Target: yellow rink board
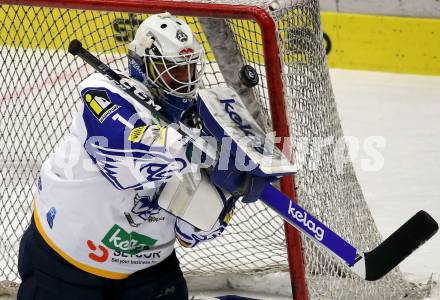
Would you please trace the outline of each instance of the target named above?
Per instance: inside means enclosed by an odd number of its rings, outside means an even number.
[[[331,13],[322,13],[323,31],[329,35],[332,45],[332,49],[328,56],[329,66],[348,69],[359,69],[433,75],[440,75],[440,19],[427,19],[400,17],[392,17]]]
[[[377,16],[335,13],[322,12],[323,31],[329,36],[331,43],[331,50],[328,55],[329,66],[338,68],[371,70],[406,73],[440,75],[440,20],[399,17]],[[111,51],[126,52],[126,42],[131,40],[139,22],[148,15],[136,15],[125,13],[106,13],[60,9],[35,8],[14,6],[16,13],[11,12],[12,7],[4,5],[0,7],[0,43],[24,47],[40,47],[52,49],[67,48],[68,42],[75,38],[79,39],[85,46],[93,52]],[[238,27],[250,29],[251,37],[246,29],[243,39],[238,40],[240,45],[249,49],[245,54],[247,60],[262,63],[263,59],[260,34],[260,30],[248,21],[235,21]],[[187,18],[193,30],[199,31],[200,25],[192,18]],[[201,43],[207,39],[202,35],[197,37]],[[208,59],[214,59],[208,47]],[[283,24],[277,24],[282,28]]]
[[[3,5],[0,9],[0,43],[17,47],[30,48],[61,49],[67,50],[69,42],[74,39],[80,40],[86,48],[93,52],[112,51],[123,53],[127,51],[126,44],[133,39],[135,32],[139,25],[148,15],[122,13],[60,9],[55,9],[21,6],[13,6]],[[194,18],[187,17],[186,20],[194,31],[200,31],[200,26]],[[206,37],[198,34],[197,39],[202,43],[206,41]],[[206,43],[208,58],[213,54]]]

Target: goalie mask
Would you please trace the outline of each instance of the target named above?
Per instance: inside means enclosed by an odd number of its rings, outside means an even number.
[[[198,43],[189,26],[183,21],[175,17],[168,13],[164,13],[151,16],[142,22],[135,35],[134,39],[129,45],[129,70],[130,76],[146,84],[154,94],[156,90],[156,96],[166,94],[179,97],[186,100],[194,98],[204,71],[204,50]]]

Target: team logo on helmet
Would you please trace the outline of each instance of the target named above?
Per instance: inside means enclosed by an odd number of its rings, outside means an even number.
[[[188,39],[187,33],[186,35],[182,30],[181,32],[180,28],[178,31],[177,29],[176,38],[181,42],[186,42]]]

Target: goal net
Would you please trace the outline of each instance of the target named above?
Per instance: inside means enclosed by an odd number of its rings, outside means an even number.
[[[5,286],[20,282],[16,264],[20,238],[31,217],[31,204],[35,190],[35,182],[41,164],[67,131],[80,98],[76,85],[93,72],[92,68],[66,52],[69,41],[77,38],[89,50],[112,67],[121,70],[127,69],[127,47],[141,21],[151,13],[167,11],[185,18],[205,48],[207,57],[206,74],[203,82],[205,87],[230,86],[237,90],[266,131],[276,130],[278,136],[290,136],[292,156],[300,168],[295,178],[296,192],[301,205],[333,230],[359,249],[367,251],[375,247],[382,239],[372,219],[348,156],[331,86],[322,38],[318,0],[210,0],[200,0],[188,2],[125,0],[123,7],[115,0],[77,1],[69,0],[59,1],[27,0],[22,2],[0,0],[0,82],[0,219],[0,279]],[[373,299],[423,297],[424,291],[406,281],[397,269],[377,282],[366,282],[355,276],[328,253],[305,237],[301,241],[296,231],[285,225],[280,217],[259,203],[239,205],[232,222],[222,237],[193,249],[176,248],[186,277],[226,274],[252,275],[291,271],[295,297],[327,299]],[[239,84],[238,71],[244,63],[253,66],[260,75],[259,85],[250,89]],[[293,197],[293,180],[285,179],[281,188]]]

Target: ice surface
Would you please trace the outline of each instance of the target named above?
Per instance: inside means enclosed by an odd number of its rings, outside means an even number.
[[[372,72],[331,70],[332,82],[345,135],[358,137],[361,143],[361,149],[354,161],[356,172],[371,211],[381,233],[387,237],[420,209],[426,210],[440,223],[440,77],[406,75]],[[440,235],[439,233],[399,265],[403,272],[427,276],[433,273],[440,273]],[[361,162],[369,157],[362,148],[362,143],[370,136],[382,136],[386,142],[386,147],[378,148],[384,159],[383,167],[375,171],[366,171]]]

